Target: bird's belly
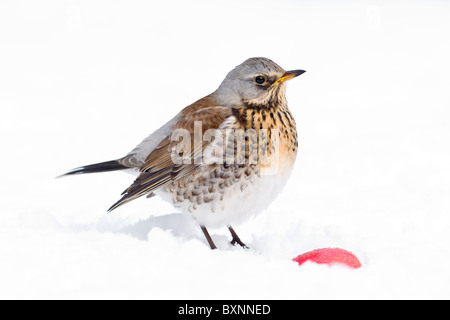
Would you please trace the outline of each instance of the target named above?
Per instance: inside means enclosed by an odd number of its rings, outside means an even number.
[[[201,225],[208,227],[218,227],[239,224],[247,220],[252,216],[265,210],[285,186],[292,168],[280,171],[267,171],[256,165],[240,167],[236,166],[213,165],[202,167],[187,179],[174,182],[157,193],[183,211],[190,214]]]

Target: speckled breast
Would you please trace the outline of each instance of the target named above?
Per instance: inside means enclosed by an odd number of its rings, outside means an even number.
[[[224,153],[223,162],[218,164],[200,165],[190,176],[173,182],[164,189],[165,194],[173,204],[190,213],[202,225],[211,226],[227,224],[241,223],[252,215],[264,210],[281,190],[285,184],[291,171],[296,157],[298,146],[295,122],[287,107],[282,109],[258,108],[247,107],[234,111],[235,121],[232,126],[233,131],[223,131]],[[233,157],[228,156],[227,150],[233,150]]]

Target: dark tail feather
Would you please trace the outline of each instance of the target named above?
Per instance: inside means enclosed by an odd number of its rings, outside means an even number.
[[[129,167],[122,165],[119,160],[111,160],[113,161],[108,161],[100,163],[89,165],[79,167],[72,170],[58,177],[62,177],[64,176],[81,174],[92,173],[105,172],[129,169]]]

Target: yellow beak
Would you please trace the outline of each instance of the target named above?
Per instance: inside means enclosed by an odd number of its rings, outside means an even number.
[[[305,70],[293,70],[289,71],[286,71],[283,76],[279,78],[279,79],[274,82],[276,83],[282,83],[289,80],[294,78],[306,72]]]

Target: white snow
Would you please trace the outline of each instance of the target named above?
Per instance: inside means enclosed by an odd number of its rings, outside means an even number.
[[[310,1],[60,1],[0,1],[0,148],[0,299],[33,298],[242,299],[300,299],[333,298],[382,299],[450,298],[450,80],[449,3],[445,1]],[[123,156],[147,136],[176,115],[180,109],[216,89],[229,70],[251,56],[267,56],[286,69],[304,69],[308,72],[288,83],[288,102],[297,121],[300,138],[300,153],[289,183],[267,211],[235,229],[250,250],[230,246],[226,228],[209,231],[220,250],[211,251],[195,223],[158,198],[136,200],[107,215],[106,210],[135,177],[119,172],[54,179],[71,168]],[[306,263],[300,267],[290,260],[303,252],[324,247],[341,247],[357,254],[364,266],[357,270]]]

